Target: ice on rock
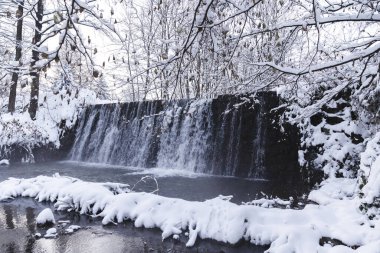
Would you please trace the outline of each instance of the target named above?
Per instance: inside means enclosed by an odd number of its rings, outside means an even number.
[[[49,208],[47,208],[40,212],[36,219],[36,223],[39,225],[51,224],[52,222],[53,224],[55,223],[55,219],[52,210]]]

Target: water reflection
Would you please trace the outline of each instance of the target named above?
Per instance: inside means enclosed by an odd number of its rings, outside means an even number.
[[[25,208],[26,218],[26,224],[28,229],[31,234],[35,234],[35,220],[36,214],[35,216],[34,209],[31,207],[27,207]]]
[[[13,219],[12,209],[10,205],[5,205],[3,209],[4,209],[5,219],[6,223],[6,227],[4,228],[9,229],[14,229],[15,227]]]
[[[26,223],[27,228],[30,234],[26,239],[25,248],[25,252],[32,253],[34,248],[34,245],[36,240],[33,235],[36,233],[35,224],[35,218],[36,216],[33,208],[29,207],[26,207],[25,209]]]
[[[36,239],[34,235],[37,233],[45,234],[47,228],[41,228],[36,226],[35,219],[39,212],[48,207],[52,207],[52,205],[44,203],[38,203],[31,199],[25,199],[21,198],[7,203],[0,203],[0,252],[11,253],[18,253],[22,252],[33,253],[54,253],[58,252],[77,253],[100,253],[104,252],[111,253],[130,253],[145,252],[149,253],[162,252],[199,252],[203,253],[207,252],[211,253],[215,252],[238,253],[251,252],[262,253],[267,248],[254,246],[247,243],[243,243],[237,246],[226,245],[209,240],[199,240],[195,246],[191,248],[186,248],[185,245],[187,238],[181,237],[179,241],[173,239],[161,240],[161,232],[157,229],[151,229],[135,228],[132,222],[128,222],[117,225],[101,226],[101,219],[82,215],[72,212],[54,212],[56,220],[69,220],[71,224],[79,225],[83,228],[71,235],[64,234],[65,227],[61,225],[55,224],[59,235],[57,239]]]

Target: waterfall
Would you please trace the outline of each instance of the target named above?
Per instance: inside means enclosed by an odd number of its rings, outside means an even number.
[[[276,94],[272,92],[257,93],[256,97],[244,96],[221,96],[215,99],[164,101],[148,101],[114,104],[107,104],[88,106],[81,115],[77,129],[75,142],[70,153],[70,158],[73,160],[150,168],[155,167],[171,169],[181,169],[195,172],[242,177],[267,178],[273,169],[268,167],[269,163],[271,167],[276,166],[270,159],[284,159],[290,141],[284,142],[284,134],[280,132],[278,124],[271,114],[271,109],[279,105],[279,100]]]

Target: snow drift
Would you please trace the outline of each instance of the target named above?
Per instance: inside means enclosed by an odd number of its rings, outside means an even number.
[[[355,247],[356,252],[378,252],[380,245],[379,220],[371,220],[357,209],[361,201],[354,195],[356,180],[334,179],[332,183],[327,180],[320,190],[312,192],[308,198],[320,204],[307,204],[303,210],[280,209],[274,208],[270,209],[249,205],[239,205],[229,202],[227,198],[219,197],[202,202],[189,201],[164,197],[149,193],[137,192],[131,192],[127,185],[114,183],[95,183],[82,181],[74,178],[60,176],[57,174],[51,177],[43,176],[27,179],[21,179],[11,178],[0,183],[0,201],[17,197],[32,197],[39,201],[50,201],[55,202],[55,208],[59,210],[75,211],[104,218],[103,224],[120,223],[126,220],[133,220],[136,227],[152,228],[156,227],[161,229],[163,239],[184,233],[188,238],[187,246],[193,246],[197,238],[208,238],[223,242],[234,244],[243,239],[259,245],[270,245],[269,252],[353,252]],[[342,241],[341,245],[332,245],[323,242],[322,238],[330,238]],[[343,194],[340,189],[345,189]]]

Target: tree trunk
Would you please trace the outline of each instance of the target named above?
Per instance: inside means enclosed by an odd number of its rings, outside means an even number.
[[[30,74],[32,79],[30,98],[29,113],[32,120],[36,120],[36,114],[38,107],[39,90],[40,78],[40,70],[36,64],[39,59],[40,54],[37,46],[41,39],[42,20],[43,16],[43,0],[38,0],[37,7],[35,26],[35,34],[33,39],[33,43],[34,47],[32,51],[32,58],[31,69],[32,69]]]
[[[22,56],[22,37],[23,17],[24,1],[20,1],[18,7],[16,14],[16,18],[18,19],[17,23],[16,34],[16,49],[15,62],[19,62]],[[12,74],[12,80],[10,90],[8,106],[8,112],[14,112],[15,110],[16,96],[17,84],[19,76],[19,68],[15,68]]]

